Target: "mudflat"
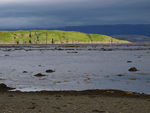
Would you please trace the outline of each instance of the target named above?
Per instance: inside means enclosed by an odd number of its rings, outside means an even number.
[[[52,113],[102,113],[149,113],[150,111],[150,107],[149,109],[150,103],[150,96],[148,95],[134,95],[126,94],[122,92],[115,91],[111,93],[108,91],[101,91],[103,90],[94,91],[90,90],[92,91],[62,91],[64,92],[58,91],[54,91],[30,92],[21,92],[17,91],[15,92],[5,91],[1,91],[0,94],[0,105],[1,113]]]

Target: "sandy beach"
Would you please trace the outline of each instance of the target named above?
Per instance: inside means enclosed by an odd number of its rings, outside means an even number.
[[[6,92],[1,91],[0,94],[0,105],[1,113],[149,113],[150,111],[150,107],[149,109],[150,103],[150,96],[140,95],[123,95],[124,93],[123,92],[117,93],[114,92],[113,94],[109,93],[106,93],[109,91],[95,91],[75,92],[27,92],[21,93],[23,92],[14,92],[4,91]]]

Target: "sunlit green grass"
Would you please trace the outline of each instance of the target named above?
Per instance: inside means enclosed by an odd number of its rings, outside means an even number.
[[[6,43],[10,42],[14,42],[14,39],[13,39],[8,31],[1,31],[0,34],[0,42]]]
[[[103,42],[110,40],[112,38],[110,37],[105,35],[95,34],[90,34],[90,36],[93,42],[94,41],[105,41]]]
[[[98,34],[88,34],[80,32],[72,31],[68,31],[50,30],[35,30],[27,31],[29,30],[23,31],[25,30],[20,30],[18,31],[0,31],[0,42],[6,43],[10,43],[14,42],[16,44],[53,44],[58,44],[60,43],[65,44],[70,43],[68,44],[83,43],[101,42],[117,43],[123,42],[125,43],[129,42],[127,41],[118,40],[109,36]]]

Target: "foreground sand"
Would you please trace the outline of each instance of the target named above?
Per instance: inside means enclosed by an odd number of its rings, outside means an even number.
[[[141,95],[125,95],[125,93],[119,92],[118,94],[114,92],[112,94],[108,91],[95,91],[75,92],[46,92],[17,92],[1,91],[0,94],[0,113],[47,113],[51,112],[58,113],[149,113],[150,111],[150,98],[149,96]]]

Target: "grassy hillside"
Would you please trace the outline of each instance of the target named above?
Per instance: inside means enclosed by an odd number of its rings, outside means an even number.
[[[0,43],[11,43],[15,41],[11,36],[9,32],[7,31],[1,31],[0,34]]]
[[[80,32],[71,31],[67,31],[49,30],[36,30],[26,31],[20,30],[18,31],[0,31],[0,44],[76,44],[93,43],[128,43],[128,41],[118,40],[114,38],[109,37],[109,36],[97,34],[88,34]]]

